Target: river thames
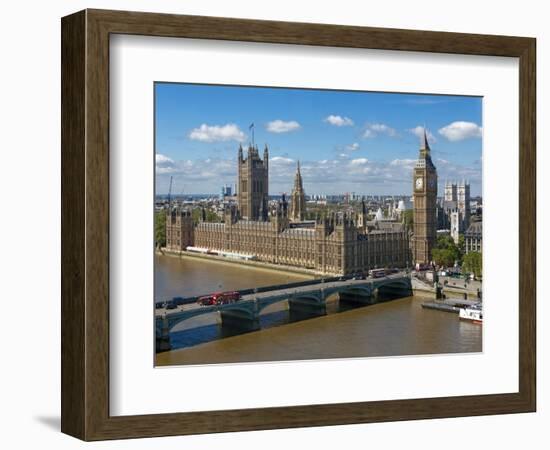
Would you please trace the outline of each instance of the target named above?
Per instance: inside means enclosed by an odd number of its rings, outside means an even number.
[[[335,297],[327,303],[327,315],[307,319],[290,317],[286,301],[267,307],[261,317],[261,330],[242,334],[227,331],[220,326],[218,313],[207,314],[178,324],[171,334],[172,351],[156,354],[156,365],[176,365],[317,359],[475,352],[482,352],[482,325],[459,321],[457,314],[423,309],[420,304],[427,298],[414,296],[368,306],[354,307],[339,304]],[[201,295],[216,291],[235,290],[307,280],[312,278],[304,275],[189,257],[178,257],[155,255],[155,300]]]

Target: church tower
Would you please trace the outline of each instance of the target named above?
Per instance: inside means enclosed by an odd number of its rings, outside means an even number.
[[[306,207],[305,200],[305,193],[303,187],[302,179],[300,171],[300,164],[298,160],[297,167],[295,176],[294,185],[291,195],[291,203],[290,220],[294,222],[304,221]]]
[[[470,184],[463,180],[458,186],[458,200],[457,205],[459,210],[462,215],[462,219],[464,223],[463,230],[469,229],[471,212],[470,205]]]
[[[268,163],[269,157],[267,145],[264,150],[263,161],[259,155],[258,148],[250,145],[248,149],[246,159],[243,155],[242,145],[238,149],[238,192],[237,197],[240,216],[244,219],[254,221],[261,220],[265,220],[267,216],[268,200]]]
[[[187,246],[192,246],[194,242],[194,226],[191,211],[183,208],[169,208],[166,213],[166,226],[165,230],[166,236],[166,246],[167,250],[180,251],[186,250]]]
[[[431,262],[432,258],[432,251],[436,243],[436,223],[437,181],[437,171],[431,159],[430,150],[425,128],[420,143],[419,157],[413,170],[413,189],[414,207],[413,218],[414,224],[413,249],[413,258],[415,263],[426,264]]]

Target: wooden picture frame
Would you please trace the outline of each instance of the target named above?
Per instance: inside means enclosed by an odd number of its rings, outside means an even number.
[[[62,350],[62,432],[86,440],[114,439],[391,421],[526,412],[536,411],[536,167],[535,79],[536,41],[532,38],[344,26],[99,10],[86,10],[62,18]],[[519,58],[519,165],[520,169],[519,236],[519,393],[297,406],[133,416],[109,416],[109,35],[118,33],[139,35],[391,50],[513,57]]]

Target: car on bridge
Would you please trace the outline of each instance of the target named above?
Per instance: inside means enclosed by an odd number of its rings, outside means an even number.
[[[352,279],[355,280],[362,280],[366,279],[366,276],[364,272],[359,272],[352,274]]]
[[[221,305],[233,303],[241,299],[241,294],[237,291],[232,291],[228,292],[219,292],[200,297],[197,301],[198,304],[202,306],[206,306]]]

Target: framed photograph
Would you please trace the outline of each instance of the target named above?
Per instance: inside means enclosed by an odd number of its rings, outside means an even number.
[[[62,18],[62,431],[85,440],[114,439],[526,412],[536,409],[536,206],[535,39],[528,38],[98,10],[87,10]]]

